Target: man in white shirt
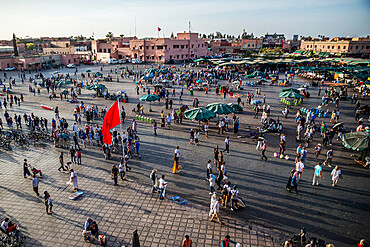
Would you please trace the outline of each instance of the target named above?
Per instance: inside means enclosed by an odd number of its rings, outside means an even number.
[[[226,151],[228,156],[229,154],[230,156],[229,147],[229,136],[227,136],[227,138],[225,140],[225,148],[224,153]]]
[[[3,233],[7,233],[8,229],[7,231],[7,227],[9,222],[9,218],[5,218],[1,225],[1,231],[2,229]]]
[[[77,177],[77,173],[72,169],[71,168],[70,173],[71,171],[70,178],[73,184],[74,188],[74,190],[78,191],[78,186]]]
[[[161,180],[160,178],[158,182],[159,186],[157,187],[159,187],[160,195],[160,200],[164,200],[165,192],[165,191],[167,184],[164,179],[165,177],[165,175],[162,175]]]
[[[296,168],[296,172],[297,171],[299,176],[299,180],[301,180],[301,174],[303,173],[304,167],[304,163],[300,160],[295,164]]]
[[[225,116],[225,127],[227,132],[229,130],[228,125],[229,127],[229,120],[228,116]]]
[[[210,174],[212,174],[212,170],[211,169],[212,167],[211,160],[208,160],[207,169],[207,176],[206,178],[208,181]]]
[[[179,162],[180,153],[179,150],[179,146],[177,146],[174,152],[175,156],[177,162]]]
[[[231,210],[233,211],[237,209],[238,208],[237,205],[237,199],[239,191],[237,190],[237,186],[235,186],[231,189],[230,194],[231,192],[231,205],[232,203]]]
[[[125,169],[124,159],[121,159],[121,161],[119,165],[119,172],[121,180],[124,180],[125,176],[125,171],[124,167]]]
[[[212,172],[209,176],[209,179],[208,179],[210,183],[210,191],[209,193],[210,195],[214,193],[215,191],[214,187],[216,183],[216,178],[214,174],[213,176]]]

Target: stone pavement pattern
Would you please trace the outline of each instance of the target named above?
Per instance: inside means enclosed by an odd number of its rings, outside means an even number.
[[[108,237],[108,246],[120,246],[131,243],[132,232],[137,228],[142,246],[180,246],[184,235],[190,235],[195,246],[219,246],[222,237],[229,233],[230,237],[244,246],[275,246],[272,237],[266,229],[248,226],[243,222],[228,217],[222,218],[226,225],[222,226],[215,222],[208,223],[208,208],[194,205],[190,202],[184,206],[177,205],[170,200],[160,201],[157,194],[152,194],[150,187],[139,184],[131,180],[125,181],[119,181],[119,186],[114,187],[109,174],[109,165],[105,161],[98,158],[84,158],[81,166],[73,165],[78,175],[79,186],[86,194],[75,201],[68,200],[68,196],[73,192],[72,187],[65,184],[68,179],[68,174],[57,171],[58,165],[58,153],[51,146],[45,149],[29,148],[14,150],[13,154],[1,153],[1,197],[0,210],[2,217],[9,217],[21,225],[22,232],[29,237],[26,242],[26,246],[82,246],[84,242],[81,235],[84,222],[88,216],[97,221],[101,232]],[[30,164],[42,170],[44,174],[40,179],[39,192],[46,190],[50,193],[54,206],[52,216],[46,215],[42,198],[38,198],[32,190],[30,178],[22,179],[22,158],[27,157]],[[83,246],[90,246],[86,242]],[[167,197],[171,196],[171,192]]]

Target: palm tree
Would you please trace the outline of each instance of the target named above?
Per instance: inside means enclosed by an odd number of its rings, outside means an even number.
[[[108,32],[106,36],[108,39],[112,39],[113,37],[113,33],[112,32]]]
[[[124,38],[124,34],[120,34],[121,39],[123,36]]]

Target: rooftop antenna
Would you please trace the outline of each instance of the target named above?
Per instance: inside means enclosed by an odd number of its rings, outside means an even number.
[[[190,34],[191,32],[191,21],[189,21],[189,25],[188,30]]]
[[[136,15],[135,18],[135,33],[134,31],[135,34],[135,38],[136,36]]]

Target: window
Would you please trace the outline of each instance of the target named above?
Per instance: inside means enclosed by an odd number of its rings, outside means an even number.
[[[146,59],[149,60],[149,56],[146,56]]]
[[[194,48],[194,46],[193,44],[191,48]]]
[[[106,53],[106,49],[104,49],[104,53]]]
[[[143,46],[140,46],[139,49],[142,50],[143,48]]]
[[[307,45],[307,48],[309,48],[309,45]]]
[[[310,45],[310,48],[312,48],[312,45]]]
[[[170,59],[172,59],[172,56],[170,56]]]
[[[317,48],[317,45],[315,45],[314,48]]]
[[[152,56],[151,59],[154,60],[154,56]]]
[[[247,47],[250,47],[250,44],[247,44]]]
[[[162,60],[162,56],[159,56],[158,59],[161,60]]]
[[[358,48],[358,46],[356,46],[356,51]]]
[[[146,46],[146,49],[149,49],[149,46]]]
[[[102,49],[99,49],[99,52],[102,52]]]
[[[108,49],[108,53],[111,53],[111,49]]]
[[[333,44],[332,49],[334,49],[334,45]]]
[[[202,47],[204,47],[204,44],[202,44]]]
[[[178,49],[179,47],[179,45],[173,45],[174,50],[175,49]]]
[[[351,47],[350,45],[350,49],[353,49],[352,45]]]
[[[157,46],[158,51],[159,50],[162,50],[163,48],[163,46]]]
[[[150,48],[152,48],[153,51],[154,49],[154,45]]]
[[[121,59],[122,59],[122,55],[118,55],[118,58]]]
[[[343,49],[346,49],[346,46],[343,46]]]
[[[182,49],[186,46],[183,45],[181,45],[181,49]]]
[[[188,45],[186,45],[186,48],[188,48]]]
[[[164,45],[164,49],[167,49],[167,45]]]

